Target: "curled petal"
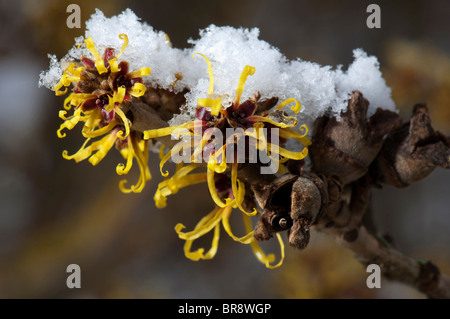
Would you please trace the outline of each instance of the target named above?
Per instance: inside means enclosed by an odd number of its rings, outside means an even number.
[[[120,107],[115,107],[115,111],[116,113],[121,119],[125,128],[125,136],[123,132],[124,131],[120,131],[117,136],[119,138],[122,140],[126,139],[129,136],[130,132],[130,128],[131,124],[130,121],[123,112]]]
[[[58,114],[59,117],[64,120],[67,120],[71,117],[67,118],[65,115],[67,114],[67,111],[61,110],[60,110]]]
[[[227,198],[225,203],[223,202],[222,201],[217,193],[217,191],[215,185],[215,180],[214,178],[215,172],[209,168],[207,170],[207,178],[208,188],[210,192],[211,197],[214,201],[216,205],[222,208],[232,204],[235,202],[229,198]]]
[[[187,240],[195,240],[210,232],[211,230],[219,224],[222,219],[224,213],[224,209],[216,207],[213,211],[201,219],[197,224],[193,231],[185,233],[180,231],[186,227],[180,223],[175,226],[175,231],[176,231],[180,239]]]
[[[160,183],[154,197],[155,203],[158,208],[162,208],[166,206],[166,200],[167,196],[177,193],[179,189],[183,188],[187,186],[195,184],[206,181],[206,173],[188,174],[199,166],[198,164],[191,164],[186,166],[182,166],[182,163],[180,163],[175,173],[171,178],[167,179]]]
[[[238,163],[234,163],[232,164],[231,173],[231,180],[232,190],[235,198],[235,202],[237,206],[241,211],[247,215],[252,216],[256,215],[258,211],[254,208],[253,212],[252,213],[248,213],[242,206],[242,202],[244,201],[245,193],[245,188],[244,184],[240,182],[237,178],[237,169]],[[238,181],[239,183],[239,188],[238,185]]]
[[[115,132],[106,136],[101,140],[92,144],[92,151],[97,150],[98,151],[89,158],[89,162],[94,166],[96,165],[103,159],[114,144],[116,140],[116,134]]]
[[[93,56],[95,60],[95,65],[99,74],[106,73],[107,71],[106,67],[105,67],[103,58],[102,57],[95,47],[95,43],[91,37],[89,37],[83,41],[87,44],[86,45],[87,49],[90,51]]]
[[[70,130],[74,128],[78,123],[80,121],[87,120],[81,114],[81,109],[77,109],[72,116],[68,118],[61,124],[59,129],[57,131],[57,135],[60,139],[61,138],[65,137],[67,135],[65,133],[61,133],[63,129],[67,129]],[[63,115],[60,112],[60,116]]]
[[[261,248],[257,241],[253,239],[254,240],[250,243],[254,254],[256,258],[268,268],[273,269],[281,266],[284,260],[285,256],[285,247],[282,239],[279,233],[276,233],[277,238],[280,246],[280,251],[281,255],[280,260],[277,264],[273,265],[272,264],[275,260],[275,255],[273,254],[266,255]],[[249,216],[245,215],[241,215],[243,216],[245,228],[247,232],[251,232],[253,228]]]
[[[229,219],[232,209],[231,205],[223,209],[225,210],[224,211],[222,221],[223,226],[228,235],[234,240],[244,244],[250,244],[254,239],[253,240],[254,231],[251,231],[242,237],[238,237],[233,234],[229,223]]]
[[[165,136],[172,134],[172,133],[176,128],[177,127],[170,126],[168,127],[157,129],[147,130],[143,132],[143,136],[144,140],[147,140],[153,138]]]
[[[121,86],[120,88],[119,86],[115,92],[114,90],[113,97],[108,99],[110,100],[109,101],[107,106],[105,106],[105,110],[108,112],[111,112],[114,108],[116,105],[120,105],[123,101],[126,93],[126,88]]]
[[[62,156],[64,158],[68,160],[74,159],[77,163],[85,159],[91,155],[92,151],[91,149],[87,150],[85,148],[87,144],[90,140],[90,138],[87,138],[79,150],[73,155],[68,155],[68,151],[66,150],[63,151]]]
[[[86,131],[91,131],[95,129],[93,128],[100,126],[100,123],[102,119],[101,114],[101,113],[98,109],[94,110],[96,111],[90,112],[90,114],[86,116],[85,124],[83,129]]]
[[[140,97],[144,95],[146,90],[146,88],[144,84],[140,83],[135,83],[132,88],[130,95],[134,96],[135,97]]]
[[[214,229],[214,233],[211,247],[208,252],[204,255],[204,248],[200,248],[197,250],[193,252],[191,252],[191,248],[193,243],[193,240],[187,240],[184,246],[184,248],[185,256],[190,259],[194,261],[197,261],[201,259],[206,260],[212,259],[215,255],[217,253],[219,240],[220,236],[220,224],[218,224]]]
[[[140,193],[143,189],[147,181],[151,179],[151,175],[150,171],[148,167],[148,141],[142,141],[143,148],[139,143],[134,139],[136,138],[131,138],[131,143],[128,144],[129,152],[134,153],[134,157],[138,160],[137,161],[140,171],[140,176],[137,183],[133,185],[129,189],[125,187],[127,181],[123,180],[119,182],[119,186],[120,190],[124,193],[131,193],[129,192]]]
[[[121,49],[120,53],[115,57],[119,58],[122,54],[125,49],[128,45],[129,42],[128,37],[126,34],[122,33],[123,34],[119,34],[119,38],[123,40],[124,40],[124,42],[121,48]]]
[[[311,141],[310,139],[306,137],[308,130],[307,126],[305,124],[300,127],[306,132],[302,134],[294,130],[290,129],[281,129],[279,132],[279,136],[283,138],[293,138],[300,142],[303,146],[307,147],[307,146],[311,145]]]
[[[163,144],[162,144],[159,150],[159,157],[160,161],[162,159],[164,155],[164,151],[166,146]]]
[[[265,136],[264,131],[260,125],[258,125],[262,123],[255,123],[253,129],[248,129],[245,131],[245,135],[248,136],[255,138],[257,140],[256,147],[259,150],[266,150],[267,146],[267,140]]]
[[[76,153],[72,155],[68,155],[67,150],[63,151],[63,158],[70,160],[74,159],[77,163],[86,159],[90,156],[89,161],[94,166],[100,162],[112,146],[113,146],[116,139],[116,131],[111,132],[111,133],[100,140],[93,143],[87,147],[86,146],[91,139],[88,137],[82,146]],[[98,152],[91,156],[91,154],[96,151]]]
[[[70,110],[71,106],[73,106],[77,107],[81,105],[87,101],[96,98],[96,96],[92,94],[84,93],[72,93],[65,99],[64,103],[64,107],[66,110]]]
[[[100,54],[95,47],[95,44],[92,38],[90,37],[88,37],[88,38],[84,40],[86,44],[87,49],[90,51],[93,56],[95,60],[95,66],[100,74],[108,72],[104,64],[104,60],[102,58]]]
[[[164,33],[166,38],[166,41],[170,48],[171,46],[172,48],[172,45],[169,35],[166,33]]]
[[[223,173],[227,169],[226,156],[225,158],[226,153],[225,152],[227,146],[226,142],[222,147],[220,147],[218,151],[210,155],[208,161],[207,167],[217,173]],[[218,161],[221,156],[222,158],[220,162]]]
[[[119,163],[116,167],[116,173],[119,175],[124,175],[128,173],[132,166],[132,162],[135,155],[134,148],[132,147],[128,147],[127,150],[128,151],[124,154],[127,161],[125,166],[123,163]],[[128,145],[132,144],[131,138],[132,137],[128,136]]]
[[[239,105],[240,100],[242,93],[244,89],[245,83],[249,75],[254,75],[255,71],[255,67],[250,66],[246,65],[243,70],[241,74],[236,92],[234,104],[234,106],[236,109]]]
[[[80,77],[81,71],[84,67],[75,68],[75,63],[71,63],[69,67],[64,71],[62,76],[59,82],[54,86],[55,94],[56,95],[58,96],[63,95],[67,93],[67,88],[64,89],[64,91],[60,91],[60,90],[63,86],[67,87],[68,86],[73,82],[79,81]]]
[[[295,103],[292,107],[291,105],[291,110],[297,113],[300,111],[301,107],[301,105],[299,101],[293,98],[290,98],[280,103],[275,109],[280,110],[285,106],[293,102]]]
[[[295,127],[297,123],[297,119],[295,117],[287,116],[283,117],[281,122],[276,120],[279,120],[273,117],[265,116],[267,117],[259,116],[254,116],[256,115],[248,117],[249,122],[250,121],[257,122],[264,122],[269,123],[277,127],[282,128]]]
[[[198,173],[194,174],[191,174],[181,178],[173,179],[172,178],[162,182],[158,186],[158,188],[154,196],[154,200],[157,208],[163,208],[166,206],[167,198],[168,196],[176,193],[180,189],[192,185],[203,182],[205,182],[207,177],[205,173]]]
[[[214,79],[212,67],[209,59],[204,55],[200,53],[194,53],[192,57],[195,59],[195,55],[199,55],[203,57],[207,63],[208,67],[207,72],[208,72],[209,80],[209,86],[207,94],[209,94],[207,95],[213,94],[214,88]],[[213,115],[218,115],[216,114],[215,114]]]
[[[115,121],[112,121],[107,125],[99,129],[95,130],[91,129],[87,126],[83,127],[82,133],[84,137],[89,138],[93,138],[104,135],[105,134],[112,130],[117,124],[117,121],[113,120]]]
[[[164,155],[160,162],[160,171],[163,177],[164,175],[164,177],[168,176],[169,172],[167,171],[163,172],[163,167],[166,162],[175,154],[178,154],[180,150],[187,148],[191,146],[191,142],[189,141],[190,142],[178,143],[169,151],[169,152]]]
[[[301,152],[297,152],[289,151],[279,146],[274,144],[268,143],[268,149],[271,153],[276,154],[278,154],[283,157],[295,160],[299,160],[303,159],[307,156],[308,152],[308,148],[305,147]]]

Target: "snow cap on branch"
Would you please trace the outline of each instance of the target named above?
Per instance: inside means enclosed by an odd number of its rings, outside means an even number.
[[[132,70],[147,66],[151,66],[152,74],[145,79],[147,85],[179,92],[184,89],[190,90],[186,95],[187,102],[181,115],[173,119],[171,124],[176,124],[193,118],[199,97],[204,98],[208,89],[209,81],[206,62],[198,56],[193,60],[193,53],[201,53],[211,61],[214,77],[214,93],[221,96],[223,104],[230,103],[233,99],[241,72],[246,65],[255,66],[255,73],[247,79],[242,95],[242,101],[259,93],[262,99],[276,96],[281,100],[293,98],[301,102],[302,108],[298,115],[303,123],[312,121],[316,118],[327,113],[340,117],[340,112],[346,110],[349,97],[353,90],[360,90],[370,102],[367,116],[373,115],[378,107],[395,111],[395,105],[391,98],[391,90],[385,83],[376,57],[367,55],[361,48],[353,51],[354,61],[345,72],[340,66],[336,69],[300,59],[290,61],[276,48],[259,38],[259,29],[234,28],[229,26],[220,27],[212,25],[200,31],[198,39],[188,41],[191,47],[183,50],[172,47],[168,35],[161,31],[156,31],[149,25],[142,21],[129,8],[119,15],[108,18],[98,9],[86,23],[85,37],[76,37],[74,47],[58,62],[55,56],[50,56],[50,69],[41,73],[39,84],[51,88],[57,83],[63,71],[61,62],[72,62],[80,59],[82,55],[89,56],[89,52],[82,41],[89,36],[93,38],[99,52],[110,46],[119,52],[123,43],[119,36],[122,32],[128,35],[129,43],[121,58],[129,62]]]

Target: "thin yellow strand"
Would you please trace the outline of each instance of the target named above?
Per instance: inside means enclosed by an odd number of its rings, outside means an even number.
[[[243,70],[240,77],[237,88],[235,97],[234,106],[236,107],[239,105],[240,99],[244,89],[245,83],[249,75],[254,75],[255,71],[255,67],[254,67],[247,65],[246,65]]]

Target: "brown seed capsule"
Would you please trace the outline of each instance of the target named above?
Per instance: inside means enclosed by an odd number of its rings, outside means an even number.
[[[389,134],[378,157],[371,167],[371,173],[377,183],[383,183],[392,185],[398,187],[405,187],[424,178],[430,174],[437,165],[446,168],[450,168],[450,139],[446,137],[439,132],[434,131],[431,125],[431,121],[425,104],[419,104],[415,106],[411,120]]]
[[[376,157],[382,146],[384,135],[388,133],[393,129],[401,125],[402,120],[400,116],[396,113],[378,108],[375,114],[367,121],[367,111],[369,103],[359,91],[354,91],[348,103],[348,107],[346,112],[341,114],[341,119],[323,117],[316,120],[312,141],[312,144],[309,149],[313,165],[313,171],[328,176],[333,175],[337,175],[341,178],[344,185],[355,181],[367,173],[369,165]]]

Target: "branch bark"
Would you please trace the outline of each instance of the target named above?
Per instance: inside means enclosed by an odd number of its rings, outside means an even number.
[[[322,229],[323,232],[333,236],[340,245],[349,249],[355,253],[355,258],[366,266],[370,264],[378,264],[384,276],[392,280],[398,281],[411,286],[426,294],[429,298],[446,299],[450,298],[450,277],[441,273],[437,267],[431,261],[422,262],[409,257],[379,241],[374,235],[367,231],[365,227],[361,226],[357,231],[357,235],[355,240],[348,240],[347,233],[343,232],[338,228],[332,228]]]

